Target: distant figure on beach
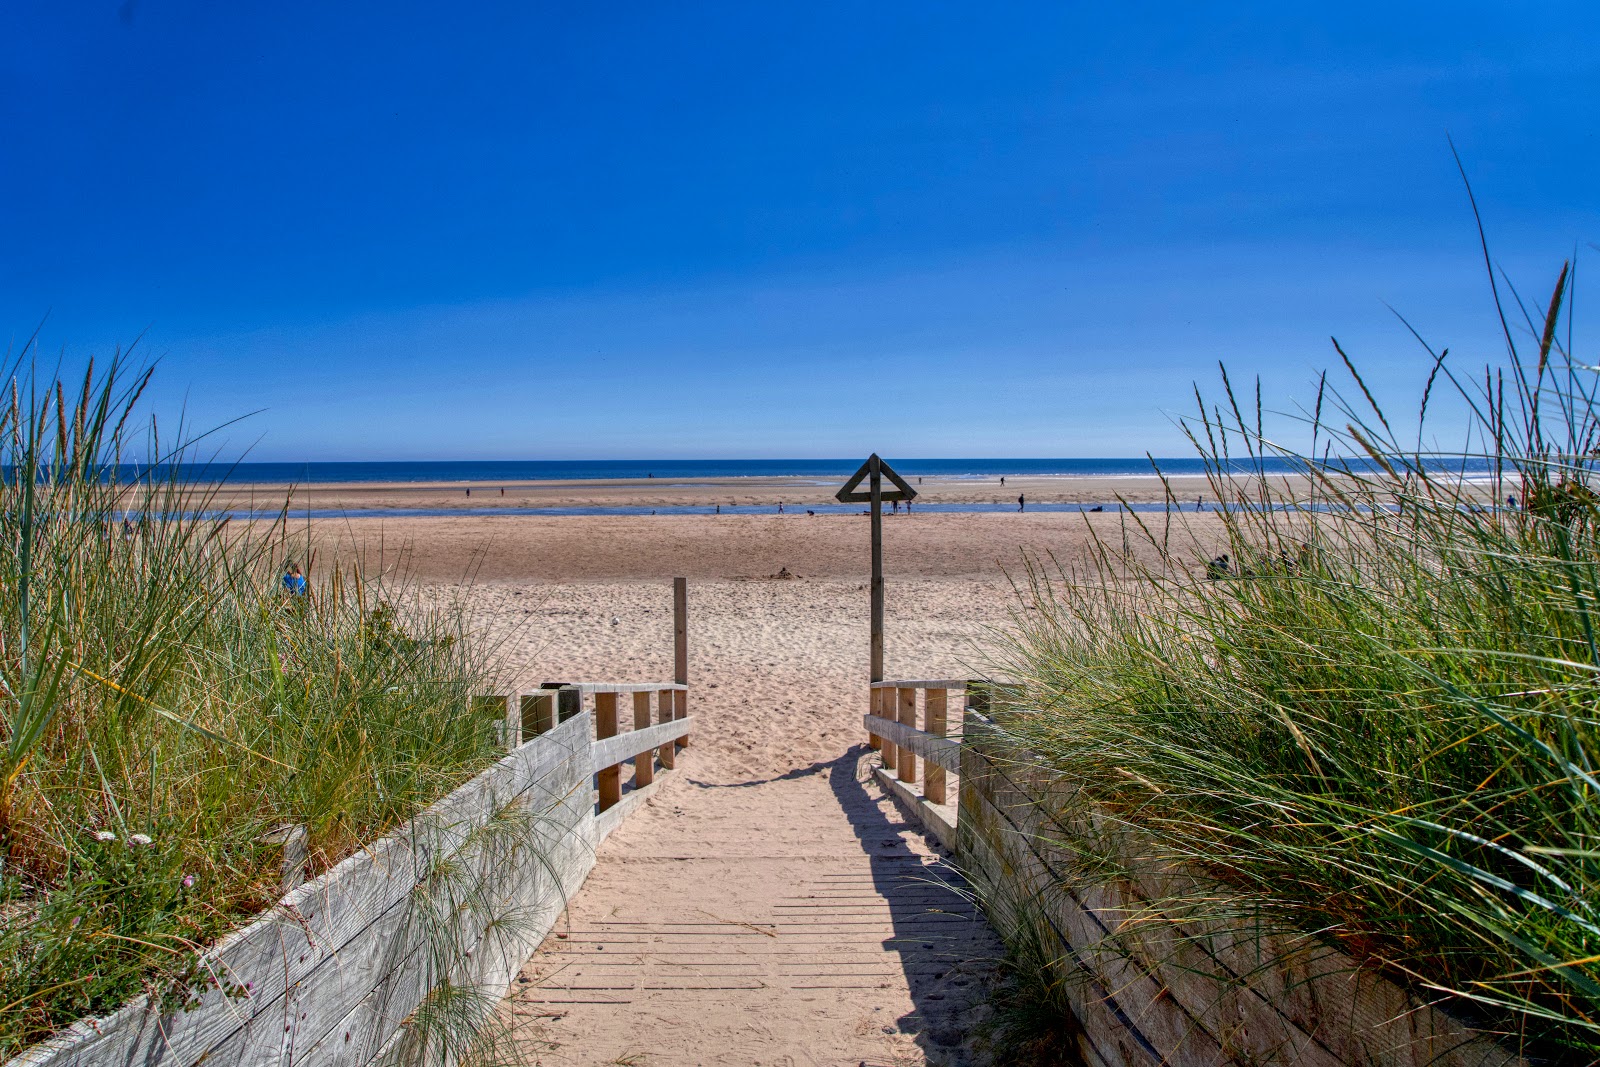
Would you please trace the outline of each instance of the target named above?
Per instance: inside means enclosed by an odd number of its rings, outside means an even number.
[[[1019,494],[1018,500],[1019,512],[1025,511],[1025,494]]]
[[[807,509],[807,515],[814,517],[815,513],[814,509]]]
[[[505,496],[505,491],[504,487],[500,487],[500,496],[503,497]]]
[[[1230,558],[1228,554],[1222,554],[1208,561],[1206,565],[1206,577],[1211,580],[1219,580],[1230,576],[1231,572]]]
[[[1005,476],[1000,476],[1000,483],[1001,487],[1005,487]]]
[[[720,504],[715,504],[715,514],[720,515]]]
[[[899,500],[892,501],[892,513],[898,514],[899,510],[899,502]]]
[[[1201,497],[1197,497],[1196,510],[1199,511],[1203,511],[1203,496],[1199,496]]]
[[[1515,495],[1508,495],[1507,502],[1508,507],[1515,511],[1518,507],[1518,503]]]
[[[124,541],[132,541],[134,537],[134,529],[132,524],[128,518],[123,518],[121,526],[122,530],[122,534]]]
[[[286,593],[291,596],[303,596],[306,591],[306,580],[297,563],[291,561],[286,564],[286,568],[282,578],[282,584]]]
[[[654,475],[653,476],[653,472],[647,474],[647,478],[649,479],[653,479]]]
[[[1100,513],[1104,511],[1104,507],[1100,505],[1097,505],[1088,510],[1093,513]]]
[[[470,488],[469,488],[465,490],[465,495],[470,498],[471,492]]]
[[[777,505],[777,510],[778,514],[784,514],[784,507],[781,501]]]

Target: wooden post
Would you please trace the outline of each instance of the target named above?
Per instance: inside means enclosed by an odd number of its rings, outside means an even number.
[[[658,720],[663,723],[674,721],[674,690],[662,690],[657,693],[658,701]],[[659,748],[659,756],[664,770],[672,770],[675,766],[675,755],[676,747],[674,743],[670,741]]]
[[[942,738],[947,732],[947,690],[941,688],[928,690],[926,694],[925,719],[925,733]],[[923,794],[928,803],[945,804],[947,800],[947,780],[945,768],[930,760],[925,760]]]
[[[618,732],[618,694],[611,692],[594,693],[596,720],[597,739],[604,739],[615,736]],[[597,786],[599,794],[599,811],[605,811],[621,799],[621,766],[619,764],[597,770]]]
[[[899,711],[898,722],[912,729],[916,729],[916,704],[917,690],[913,688],[901,688],[897,690],[899,697]],[[916,771],[917,757],[910,749],[902,748],[899,754],[898,770],[899,781],[913,784],[916,780]]]
[[[881,461],[875,452],[869,459],[871,556],[870,629],[870,682],[884,681],[884,591],[882,532],[882,490]]]
[[[522,719],[525,728],[531,723],[534,736],[540,735],[554,728],[556,721],[557,693],[552,690],[545,690],[534,693],[521,695]]]
[[[884,718],[895,719],[897,715],[895,703],[897,690],[893,688],[874,689],[878,697],[878,713]],[[880,758],[881,766],[886,770],[896,770],[900,748],[888,738],[880,738],[881,745]]]
[[[637,755],[634,760],[634,783],[636,789],[653,783],[655,749],[650,749]],[[647,729],[651,724],[650,693],[645,691],[633,693],[634,715],[634,730]]]
[[[688,627],[686,578],[674,578],[674,682],[680,685],[688,685]],[[687,714],[687,691],[676,691],[673,698],[675,719],[685,718]],[[686,734],[676,742],[677,748],[687,748],[690,742]]]
[[[870,696],[870,710],[872,715],[881,716],[882,696],[883,690],[874,688],[869,690]],[[879,736],[869,731],[869,744],[872,750],[881,750],[883,741]]]

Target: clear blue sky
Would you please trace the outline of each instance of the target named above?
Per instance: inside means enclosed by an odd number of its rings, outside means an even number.
[[[0,323],[15,342],[44,320],[44,345],[75,360],[137,337],[164,362],[160,403],[206,423],[265,407],[230,439],[263,459],[678,457],[833,455],[1115,455],[1183,452],[1169,419],[1222,357],[1242,376],[1263,372],[1269,399],[1303,398],[1336,333],[1389,396],[1413,396],[1427,366],[1382,304],[1389,301],[1468,363],[1495,355],[1497,338],[1447,132],[1465,157],[1498,253],[1515,280],[1543,300],[1561,259],[1600,237],[1600,3],[1452,4],[704,3],[223,4],[183,0],[18,2],[0,8]]]

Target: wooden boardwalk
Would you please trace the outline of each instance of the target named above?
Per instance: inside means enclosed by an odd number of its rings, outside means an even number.
[[[525,1064],[763,1065],[960,1064],[979,1062],[971,1045],[975,1024],[983,1018],[1001,946],[966,896],[963,881],[868,778],[876,759],[859,746],[836,758],[762,781],[697,777],[693,748],[679,754],[680,772],[605,842],[591,878],[570,904],[569,914],[515,981],[508,1006],[517,1021],[520,1059]]]

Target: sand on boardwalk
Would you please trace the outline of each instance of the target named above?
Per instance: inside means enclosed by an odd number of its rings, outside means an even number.
[[[598,865],[557,932],[526,967],[506,1005],[528,1064],[960,1064],[984,1062],[973,1042],[1001,946],[961,900],[929,881],[938,853],[870,783],[861,722],[868,700],[867,522],[856,516],[391,518],[315,524],[323,559],[382,542],[390,560],[401,543],[411,576],[466,596],[510,683],[665,680],[671,676],[671,576],[689,576],[692,742],[655,796],[602,845]],[[887,521],[888,605],[886,655],[890,677],[959,677],[982,671],[989,630],[1005,625],[1018,605],[1004,568],[1021,571],[1023,549],[1069,561],[1082,553],[1090,523],[1105,537],[1121,538],[1114,515],[916,515]],[[1217,536],[1214,520],[1203,520],[1193,554],[1202,560]]]

